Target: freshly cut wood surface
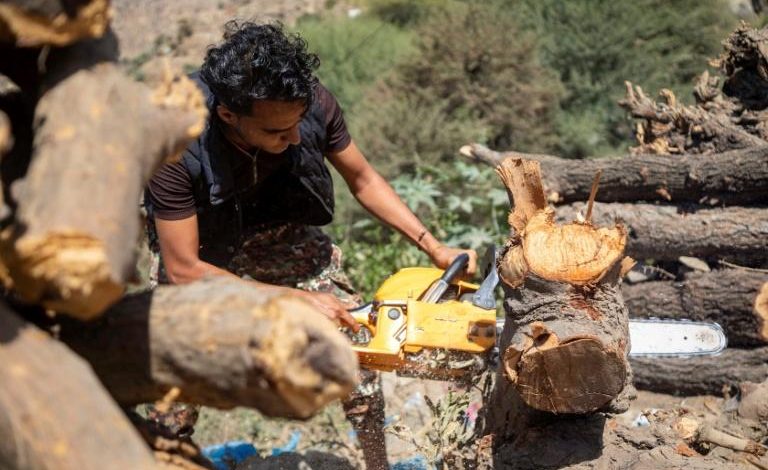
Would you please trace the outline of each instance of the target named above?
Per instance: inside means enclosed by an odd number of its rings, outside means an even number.
[[[489,401],[486,431],[503,435],[524,435],[527,430],[542,424],[553,414],[589,414],[601,410],[625,410],[632,391],[628,360],[628,318],[618,285],[620,273],[628,264],[623,262],[623,251],[626,235],[621,227],[598,228],[588,220],[562,225],[554,224],[552,209],[546,207],[538,162],[508,158],[497,170],[511,196],[514,209],[509,219],[514,232],[505,245],[499,264],[504,289],[506,321],[499,343],[502,370]]]
[[[594,218],[596,223],[605,225],[620,221],[628,230],[627,255],[639,260],[647,259],[675,261],[681,256],[720,259],[755,267],[768,263],[768,207],[741,207],[707,208],[702,206],[678,207],[667,205],[612,203],[598,203],[594,209]],[[575,220],[586,208],[585,204],[578,203],[557,208],[557,220],[562,222]]]

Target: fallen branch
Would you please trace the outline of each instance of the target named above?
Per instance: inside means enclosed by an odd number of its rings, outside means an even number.
[[[63,319],[59,333],[60,339],[91,363],[96,373],[118,402],[124,405],[152,402],[161,399],[174,387],[178,387],[180,401],[222,408],[241,406],[256,408],[266,415],[306,418],[333,399],[343,397],[351,391],[357,380],[357,361],[348,341],[331,323],[303,301],[288,296],[276,296],[243,281],[219,277],[183,286],[161,286],[154,291],[127,297],[112,307],[98,321],[87,323]]]
[[[688,443],[709,443],[737,451],[746,452],[758,456],[765,455],[766,447],[750,439],[731,435],[716,429],[709,424],[700,422],[692,418],[684,417],[678,420],[674,427],[680,436]]]
[[[579,160],[560,158],[547,155],[536,155],[517,152],[495,152],[479,144],[466,145],[460,149],[460,154],[475,161],[496,167],[507,157],[523,158],[540,162],[542,170],[545,193],[548,201],[554,203],[584,202],[588,199],[594,174],[599,170],[603,171],[596,200],[602,202],[664,201],[720,204],[755,203],[768,203],[768,146],[764,142],[761,146],[708,155],[686,155],[674,156],[649,154]]]
[[[152,455],[139,435],[122,412],[112,400],[87,364],[63,345],[35,327],[24,322],[4,304],[0,304],[0,422],[0,434],[3,438],[0,444],[0,466],[7,468],[74,470],[102,469],[106,467],[130,469],[156,469]]]
[[[177,155],[201,130],[206,117],[202,96],[193,83],[187,79],[170,77],[154,91],[125,77],[116,64],[104,63],[69,76],[44,95],[36,110],[35,152],[25,179],[19,183],[16,223],[3,233],[0,241],[3,257],[13,281],[13,289],[28,302],[42,304],[51,309],[85,319],[93,318],[121,296],[125,284],[135,270],[135,245],[140,232],[138,204],[145,182],[165,159]]]

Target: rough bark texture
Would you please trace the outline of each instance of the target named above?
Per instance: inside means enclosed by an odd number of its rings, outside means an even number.
[[[742,381],[761,382],[768,377],[768,346],[752,349],[742,349],[728,348],[719,356],[705,356],[694,358],[631,358],[635,386],[639,389],[679,395],[687,395],[722,394],[724,386],[738,385]]]
[[[514,211],[509,217],[515,233],[508,242],[499,265],[504,281],[506,323],[499,342],[502,367],[489,401],[485,424],[485,433],[518,438],[564,414],[587,415],[598,410],[624,410],[633,391],[627,355],[629,349],[627,311],[621,299],[618,283],[625,233],[619,228],[597,229],[588,224],[558,227],[541,223],[541,217],[547,213],[538,173],[538,163],[510,159],[498,170],[514,201]],[[526,243],[533,243],[534,249],[526,252]],[[586,271],[591,271],[593,279],[587,280]],[[604,247],[616,245],[613,250],[603,251]],[[610,258],[609,264],[600,262]]]
[[[156,468],[152,455],[142,439],[104,389],[87,364],[60,343],[50,338],[48,334],[21,320],[4,304],[0,305],[0,417],[0,468],[8,469],[53,470],[78,470],[111,468],[150,469]]]
[[[647,259],[676,261],[680,256],[690,256],[703,258],[722,259],[756,267],[768,263],[768,209],[757,207],[730,207],[726,208],[680,207],[646,204],[603,203],[595,205],[594,216],[596,223],[603,224],[610,223],[617,219],[625,225],[629,234],[626,254],[636,259]],[[558,220],[565,221],[575,220],[579,211],[586,209],[584,204],[557,207]]]
[[[87,323],[70,320],[61,323],[59,338],[91,363],[96,373],[118,402],[127,405],[153,401],[161,398],[174,386],[181,390],[180,400],[223,408],[242,406],[253,407],[270,416],[306,418],[333,399],[343,397],[351,391],[357,380],[357,360],[346,339],[335,326],[303,301],[284,296],[276,297],[242,281],[221,277],[183,286],[163,286],[154,291],[128,297],[112,307],[98,321]]]
[[[70,75],[45,94],[37,106],[34,157],[25,178],[14,191],[18,205],[15,224],[3,233],[1,242],[4,260],[13,279],[13,287],[25,300],[85,319],[95,317],[119,297],[135,266],[135,246],[140,229],[137,207],[144,184],[161,162],[177,153],[202,130],[205,114],[201,94],[188,79],[171,77],[153,91],[126,78],[115,64],[103,63]]]
[[[539,161],[542,168],[545,193],[549,202],[557,203],[584,202],[589,196],[593,177],[596,171],[603,170],[596,201],[607,202],[663,201],[717,204],[768,203],[768,145],[707,155],[684,155],[676,156],[647,154],[582,160],[565,159],[546,155],[532,155],[515,152],[496,152],[478,144],[472,144],[462,148],[461,153],[472,159],[495,166],[508,157],[524,158]]]
[[[96,38],[103,35],[109,23],[109,0],[37,0],[33,1],[7,0],[0,4],[0,43],[12,43],[19,47],[35,47],[47,45],[64,46],[83,39]]]
[[[622,293],[631,318],[645,318],[654,317],[715,322],[721,325],[726,332],[729,346],[744,347],[764,346],[768,341],[768,304],[762,302],[761,292],[768,291],[768,273],[734,269],[726,269],[706,273],[698,272],[688,274],[683,282],[663,281],[654,281],[622,286]]]

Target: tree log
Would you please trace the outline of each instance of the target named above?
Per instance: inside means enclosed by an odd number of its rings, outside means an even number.
[[[109,25],[109,0],[37,0],[33,1],[17,0],[5,0],[0,5],[0,43],[12,43],[19,47],[60,46],[68,45],[80,40],[101,37]]]
[[[764,346],[768,341],[768,273],[734,269],[725,269],[704,273],[698,272],[688,274],[682,283],[666,281],[654,281],[622,286],[622,293],[631,317],[636,318],[646,318],[653,317],[715,322],[721,325],[726,332],[729,346],[744,347]]]
[[[343,397],[351,391],[357,380],[357,360],[346,339],[335,326],[303,301],[285,296],[276,296],[243,281],[219,277],[183,286],[162,286],[153,291],[127,297],[112,307],[97,321],[86,323],[63,318],[59,334],[60,339],[91,363],[97,375],[120,404],[129,405],[159,400],[174,386],[181,390],[180,400],[222,408],[241,406],[253,407],[270,416],[306,418],[331,400]]]
[[[44,332],[18,318],[6,305],[0,303],[0,414],[0,468],[9,469],[51,470],[79,470],[113,468],[136,469],[152,469],[157,468],[149,449],[126,417],[109,396],[88,365],[64,346]]]
[[[596,200],[604,202],[665,201],[679,202],[740,204],[768,202],[768,145],[706,155],[693,154],[676,156],[647,154],[581,160],[567,159],[544,155],[533,155],[516,152],[496,152],[478,144],[463,146],[460,152],[466,157],[495,167],[507,157],[524,158],[539,161],[543,169],[544,187],[549,202],[557,203],[584,202],[589,196],[593,176],[599,170],[603,170]]]
[[[595,205],[595,220],[599,223],[606,224],[618,219],[627,227],[629,235],[627,254],[637,259],[676,260],[681,256],[729,260],[755,267],[768,262],[768,208],[753,207],[704,208],[700,207],[680,208],[673,206],[645,204],[605,203]],[[558,220],[565,221],[576,220],[578,211],[586,209],[584,204],[557,207]]]
[[[693,358],[631,358],[635,386],[640,389],[679,395],[687,395],[722,394],[724,386],[738,385],[742,381],[761,382],[768,377],[768,346],[754,349],[744,349],[728,348],[719,356],[705,356]]]
[[[155,170],[166,158],[177,155],[203,128],[206,112],[200,92],[189,79],[169,77],[154,91],[125,77],[115,64],[103,63],[75,73],[62,80],[42,97],[36,109],[35,147],[32,162],[19,190],[16,223],[3,233],[0,242],[3,258],[14,281],[13,288],[27,301],[84,319],[93,318],[121,296],[124,284],[132,275],[135,264],[135,247],[140,231],[138,205],[144,184]]]
[[[598,229],[587,222],[556,226],[553,222],[553,211],[546,206],[537,162],[509,158],[497,170],[510,194],[514,208],[509,219],[515,233],[507,243],[499,263],[499,272],[504,283],[506,322],[499,343],[503,376],[498,377],[490,402],[486,428],[487,433],[515,434],[556,414],[587,414],[600,410],[623,410],[628,405],[627,398],[631,391],[631,376],[628,360],[628,317],[618,286],[626,234],[620,226]]]

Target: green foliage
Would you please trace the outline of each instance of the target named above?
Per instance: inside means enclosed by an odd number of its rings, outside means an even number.
[[[353,128],[363,149],[376,164],[390,174],[403,169],[413,171],[417,165],[432,165],[454,159],[459,146],[471,141],[483,141],[492,146],[504,148],[514,145],[519,150],[546,150],[552,147],[551,130],[560,88],[554,75],[538,64],[532,35],[520,33],[516,20],[510,11],[479,2],[464,3],[453,1],[432,9],[430,17],[417,27],[416,52],[408,57],[398,66],[395,74],[368,94],[358,113],[358,121]]]
[[[318,75],[325,86],[335,94],[344,109],[351,114],[362,99],[364,90],[388,71],[411,51],[412,34],[384,21],[371,16],[363,16],[356,18],[328,18],[308,17],[301,20],[295,28],[308,42],[310,50],[320,56],[321,64]]]
[[[721,0],[639,0],[631,2],[619,2],[608,0],[505,0],[504,4],[523,22],[525,29],[534,33],[539,40],[542,61],[558,73],[567,93],[561,103],[562,112],[557,119],[558,153],[572,157],[604,154],[624,146],[632,135],[623,111],[615,104],[624,94],[624,80],[631,80],[652,92],[668,87],[682,98],[689,98],[693,79],[706,68],[707,59],[720,53],[719,44],[736,22]]]
[[[383,20],[402,27],[409,27],[417,25],[426,20],[435,9],[444,6],[452,0],[371,0],[367,2],[372,14]]]

